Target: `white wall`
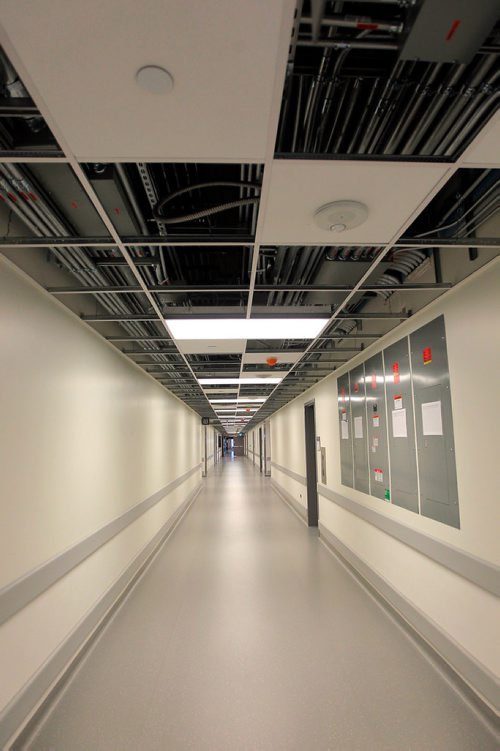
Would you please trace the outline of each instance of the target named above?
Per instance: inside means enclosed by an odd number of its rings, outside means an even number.
[[[213,426],[204,426],[202,425],[200,429],[200,448],[203,473],[205,470],[205,439],[206,441],[206,471],[209,472],[221,458],[221,448],[218,447],[217,441],[219,433]]]
[[[246,451],[245,455],[250,459],[255,466],[260,467],[259,438],[259,429],[262,428],[262,472],[269,471],[269,467],[266,466],[266,452],[269,459],[272,456],[271,451],[271,430],[270,421],[261,423],[251,430],[246,433]]]
[[[248,456],[256,466],[260,466],[260,455],[259,432],[259,428],[262,428],[262,458],[264,463],[264,423],[258,425],[248,433]]]
[[[339,375],[383,348],[443,313],[446,327],[454,426],[461,526],[458,530],[341,485],[340,470],[336,374],[329,377],[272,416],[273,461],[305,477],[304,422],[304,403],[315,399],[316,430],[327,453],[327,487],[331,490],[488,562],[498,564],[500,555],[498,536],[500,517],[498,498],[498,457],[500,410],[497,384],[500,367],[498,327],[499,321],[500,260],[496,260],[432,304],[338,371]],[[493,595],[440,565],[320,495],[320,522],[366,563],[422,611],[465,650],[490,671],[500,675],[500,653],[498,646],[499,602]],[[273,466],[272,474],[275,481],[306,507],[306,488]]]
[[[10,264],[0,258],[0,355],[1,369],[0,410],[0,470],[1,492],[0,515],[0,587],[8,584],[73,545],[196,466],[197,470],[172,492],[0,627],[0,711],[31,677],[200,483],[200,418]]]

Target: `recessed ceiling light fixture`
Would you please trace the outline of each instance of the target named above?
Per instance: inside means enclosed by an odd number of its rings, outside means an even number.
[[[359,226],[365,222],[368,217],[368,207],[363,203],[349,200],[347,201],[337,201],[326,204],[318,209],[314,215],[314,219],[317,226],[321,229],[336,233],[343,232]]]
[[[326,324],[328,318],[278,318],[242,319],[164,319],[174,339],[183,340],[266,339],[314,339]]]
[[[244,404],[251,403],[262,403],[266,401],[266,397],[258,398],[246,398],[241,397],[234,399],[210,399],[209,402],[210,404],[221,403],[237,404],[244,403]]]
[[[244,417],[243,411],[246,412],[252,412],[257,411],[258,408],[250,408],[242,406],[235,405],[234,407],[214,407],[214,411],[215,411],[217,415],[220,415],[225,418],[235,416]]]
[[[144,90],[154,94],[165,94],[171,91],[174,86],[174,80],[171,74],[165,69],[159,66],[153,65],[148,65],[139,69],[136,74],[136,83]]]
[[[223,385],[230,384],[254,385],[261,384],[267,384],[272,385],[280,383],[283,379],[282,377],[257,377],[253,378],[202,378],[198,379],[199,385],[212,385],[219,384]]]

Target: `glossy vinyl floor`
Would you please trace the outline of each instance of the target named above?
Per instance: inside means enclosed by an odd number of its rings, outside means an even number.
[[[227,751],[379,751],[493,751],[498,746],[481,721],[402,630],[363,589],[271,489],[269,483],[248,460],[241,457],[221,462],[204,482],[203,490],[176,530],[87,655],[33,737],[22,748],[50,751]]]

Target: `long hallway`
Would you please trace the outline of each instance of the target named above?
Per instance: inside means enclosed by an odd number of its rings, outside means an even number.
[[[488,730],[407,636],[276,495],[269,483],[246,458],[222,461],[205,481],[201,493],[151,565],[89,651],[33,736],[14,747],[49,751],[204,750],[343,750],[488,751],[498,747]]]

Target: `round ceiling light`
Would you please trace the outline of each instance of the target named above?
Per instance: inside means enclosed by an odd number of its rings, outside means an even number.
[[[337,233],[352,229],[364,223],[368,216],[368,209],[366,205],[360,202],[348,200],[349,201],[336,201],[325,205],[321,207],[315,212],[314,217],[315,222],[319,228],[332,232]]]
[[[136,74],[136,83],[143,89],[154,94],[165,94],[171,91],[174,86],[174,80],[171,74],[165,69],[159,66],[149,65],[139,69]]]

